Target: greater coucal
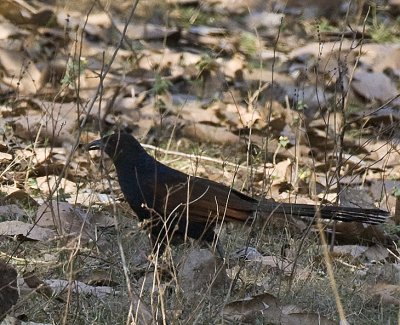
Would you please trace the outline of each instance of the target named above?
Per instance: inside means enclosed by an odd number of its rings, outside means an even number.
[[[126,200],[137,215],[140,221],[149,220],[150,231],[153,242],[161,244],[161,251],[174,234],[185,235],[196,239],[201,238],[208,242],[212,242],[214,238],[214,224],[226,221],[234,221],[245,222],[251,220],[258,215],[265,216],[277,214],[303,218],[304,217],[313,218],[317,216],[321,218],[349,222],[355,221],[371,224],[383,223],[390,213],[379,209],[365,209],[352,207],[326,206],[317,207],[313,205],[285,203],[280,203],[270,199],[263,199],[259,200],[248,196],[228,186],[203,178],[188,175],[165,165],[150,156],[133,136],[125,133],[116,133],[92,142],[87,146],[88,150],[103,150],[112,159],[116,169],[120,186]]]

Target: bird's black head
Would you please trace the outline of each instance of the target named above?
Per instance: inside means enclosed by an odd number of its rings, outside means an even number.
[[[131,135],[126,133],[118,132],[94,141],[87,145],[87,150],[102,150],[115,162],[121,159],[126,159],[133,158],[142,152],[145,152],[137,140]]]

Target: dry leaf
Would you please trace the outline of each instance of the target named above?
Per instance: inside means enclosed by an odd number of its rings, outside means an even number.
[[[389,284],[383,283],[378,283],[371,289],[371,293],[375,295],[380,299],[383,304],[389,304],[400,305],[400,286],[398,285]]]
[[[217,124],[221,121],[216,115],[214,109],[206,109],[202,108],[202,103],[197,100],[186,100],[181,104],[177,106],[174,105],[171,107],[175,115],[176,115],[185,120],[191,121],[195,123],[204,122],[212,123]],[[177,96],[175,96],[173,100],[177,100]]]
[[[282,22],[285,15],[281,13],[270,12],[266,11],[263,11],[259,12],[251,12],[246,18],[246,23],[249,29],[252,30],[262,27],[269,29],[272,29],[272,33],[276,33],[278,28],[282,25]]]
[[[377,100],[381,102],[384,102],[396,96],[399,92],[397,88],[390,78],[383,73],[379,72],[371,72],[363,71],[359,69],[355,72],[354,77],[352,84],[353,89],[360,95],[368,100]]]
[[[24,35],[29,35],[29,33],[13,24],[7,22],[3,22],[1,23],[0,24],[0,39],[3,40],[7,39],[10,37],[16,36],[21,34]]]
[[[352,222],[345,222],[336,224],[335,239],[339,244],[345,244],[374,243],[378,243],[383,244],[392,242],[389,236],[384,232],[383,228],[378,225],[368,225],[360,223]],[[331,229],[327,229],[327,233],[331,231]]]
[[[56,279],[44,280],[44,283],[53,291],[55,295],[59,295],[65,292],[69,289],[76,294],[85,294],[92,295],[99,298],[103,298],[109,295],[116,295],[118,292],[112,288],[107,286],[90,286],[78,281],[71,281]]]
[[[164,26],[159,25],[149,24],[142,25],[138,23],[134,25],[130,25],[127,31],[126,36],[133,40],[137,40],[141,39],[146,40],[163,40],[168,37],[175,36],[179,33],[178,28],[168,28]],[[125,23],[117,23],[116,26],[122,33],[124,26],[125,28]]]
[[[373,43],[369,44],[363,44],[363,52],[359,62],[376,72],[392,71],[395,75],[400,76],[400,48],[398,44],[384,43],[386,44],[375,44]]]
[[[15,269],[10,265],[0,260],[0,275],[1,273],[0,280],[0,322],[3,320],[9,310],[17,301],[19,297],[17,285],[17,273]]]
[[[37,292],[43,295],[48,298],[52,298],[53,293],[52,289],[35,275],[34,272],[27,272],[23,274],[24,281],[28,286],[28,287],[32,289],[36,289]]]
[[[333,321],[325,317],[318,314],[308,313],[291,313],[289,314],[282,315],[282,319],[280,325],[297,325],[301,324],[316,325],[334,325],[338,323]]]
[[[36,12],[36,11],[33,7],[26,3],[22,2],[5,0],[0,2],[0,14],[7,19],[17,24],[23,24],[28,22],[32,14]]]
[[[13,158],[11,154],[6,153],[2,152],[0,152],[0,163],[8,163],[13,160],[11,159]]]
[[[386,260],[389,256],[389,252],[387,248],[383,246],[379,245],[373,245],[375,246],[368,247],[368,248],[364,253],[363,255],[370,261],[376,261],[380,262]]]
[[[223,318],[227,320],[235,321],[237,323],[249,323],[254,324],[258,320],[265,319],[267,323],[276,324],[280,324],[281,313],[282,315],[280,304],[277,298],[270,294],[266,293],[259,295],[242,300],[235,301],[225,305],[223,312]]]
[[[39,205],[25,190],[15,189],[15,188],[10,190],[12,191],[7,193],[10,193],[0,200],[2,202],[8,203],[21,204],[21,203],[30,207],[36,207]]]
[[[226,128],[221,127],[217,127],[199,123],[197,124],[193,124],[187,125],[183,127],[182,132],[184,135],[195,139],[201,142],[209,142],[216,143],[224,145],[235,144],[240,144],[240,138],[227,130]]]
[[[95,240],[95,232],[93,227],[90,222],[90,218],[87,213],[78,208],[74,207],[70,204],[66,202],[62,202],[52,201],[51,204],[45,203],[39,207],[36,217],[37,224],[46,227],[54,229],[61,235],[66,236],[71,244],[75,243],[77,241],[83,245]]]
[[[358,258],[362,256],[368,249],[368,247],[367,246],[355,245],[343,245],[339,246],[334,246],[333,251],[331,254],[333,256],[339,256],[341,257],[346,256],[350,256],[354,258]]]
[[[50,194],[50,192],[54,190],[54,188],[58,181],[58,176],[51,175],[49,176],[36,177],[36,184],[31,182],[30,186],[31,188],[38,189],[40,190],[42,194],[46,195]],[[69,195],[75,195],[77,192],[77,184],[64,178],[63,177],[57,188],[58,192],[61,188],[62,189],[64,194]]]
[[[263,265],[278,269],[282,271],[285,275],[290,275],[292,272],[294,267],[294,263],[283,258],[281,258],[277,256],[263,256],[260,258],[253,261],[259,262]]]
[[[324,42],[322,47],[320,42],[314,42],[308,43],[304,46],[293,49],[289,55],[289,58],[293,60],[298,60],[303,62],[310,58],[316,58],[321,59],[327,57],[332,57],[332,53],[337,53],[339,50],[344,56],[348,52],[353,48],[354,44],[353,42],[345,39],[341,42]]]
[[[303,313],[300,308],[292,305],[281,305],[278,299],[272,295],[267,293],[266,293],[246,299],[232,302],[226,305],[223,312],[224,319],[236,321],[238,323],[246,323],[255,324],[261,321],[264,323],[280,325],[295,325],[299,324],[318,325],[322,324],[327,325],[332,325],[336,323],[320,315],[311,313]]]
[[[23,218],[23,217],[27,216],[26,212],[19,207],[20,206],[13,204],[9,204],[11,205],[4,205],[0,206],[0,216],[10,218],[8,219],[17,220]]]
[[[232,253],[231,253],[230,257],[235,259],[240,258],[244,258],[247,260],[256,260],[262,258],[263,256],[262,254],[258,252],[256,248],[252,247],[246,247],[239,249]]]
[[[42,86],[39,81],[42,80],[42,76],[41,72],[32,61],[29,60],[25,52],[8,50],[0,48],[0,66],[6,71],[7,75],[3,77],[3,82],[5,82],[9,85],[16,89],[21,93],[26,95],[29,94],[35,94]]]
[[[178,282],[183,292],[184,297],[189,301],[196,301],[202,297],[211,286],[211,292],[218,290],[226,284],[227,278],[225,270],[225,265],[218,259],[214,255],[209,249],[194,249],[184,256],[178,271]]]
[[[23,239],[27,239],[39,241],[43,241],[51,239],[55,237],[56,233],[52,230],[44,228],[39,226],[18,221],[5,221],[0,223],[0,236],[8,236],[12,237],[17,236],[17,238],[22,235]]]
[[[101,286],[114,287],[119,285],[120,284],[114,276],[109,270],[99,269],[95,269],[97,270],[94,270],[88,275],[81,279],[80,280],[85,283],[92,286]]]
[[[245,58],[241,54],[235,53],[232,58],[224,59],[220,58],[219,57],[218,62],[221,68],[221,72],[224,74],[225,78],[230,78],[233,80],[237,79],[238,73],[243,73],[243,70],[245,66]]]

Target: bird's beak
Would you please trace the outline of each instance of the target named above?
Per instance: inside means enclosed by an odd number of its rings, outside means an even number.
[[[90,151],[91,150],[99,150],[103,149],[104,145],[103,141],[100,139],[98,140],[96,140],[86,145],[86,150]]]

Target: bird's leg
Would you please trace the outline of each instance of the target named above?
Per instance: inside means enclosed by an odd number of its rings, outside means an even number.
[[[149,261],[154,267],[154,271],[160,273],[160,278],[164,281],[169,281],[176,276],[176,270],[175,268],[171,250],[171,246],[168,245],[165,240],[160,239],[160,233],[153,230],[150,234],[151,247],[152,247],[151,255],[149,257]]]
[[[206,243],[209,249],[215,254],[215,250],[218,254],[218,257],[222,259],[225,263],[225,252],[222,244],[221,244],[217,239],[215,243],[207,242]]]
[[[166,247],[165,241],[161,240],[159,240],[159,234],[154,234],[154,232],[151,232],[150,235],[150,239],[152,251],[150,252],[154,255],[162,256],[165,251]]]
[[[212,231],[212,241],[208,240],[205,241],[213,252],[217,251],[220,258],[225,261],[225,252],[223,246],[219,240],[218,235]],[[210,238],[209,236],[208,239]]]
[[[224,260],[225,260],[225,252],[223,246],[217,238],[217,240],[215,246],[216,249],[220,257]]]

